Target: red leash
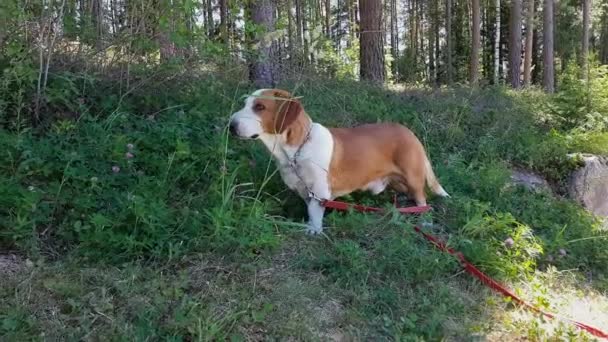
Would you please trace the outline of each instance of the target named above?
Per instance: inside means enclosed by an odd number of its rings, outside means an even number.
[[[548,312],[546,312],[523,300],[507,288],[483,272],[466,260],[463,254],[449,247],[443,242],[437,238],[429,234],[422,231],[418,226],[414,226],[414,230],[430,242],[437,248],[456,257],[461,263],[466,271],[487,286],[527,308],[549,318],[557,318],[571,323],[579,328],[584,330],[597,337],[601,338],[608,339],[608,333],[602,331],[594,327]],[[384,209],[353,204],[337,201],[323,201],[322,205],[327,208],[345,211],[351,208],[361,212],[380,212]],[[431,206],[422,206],[418,207],[410,207],[396,208],[399,212],[404,214],[423,213],[431,210]]]
[[[380,208],[371,207],[360,205],[337,201],[331,201],[327,200],[322,202],[323,207],[339,210],[342,211],[346,211],[350,208],[354,209],[361,212],[380,212],[384,210]],[[429,206],[420,206],[418,207],[408,207],[396,208],[399,212],[404,214],[423,213],[428,211],[432,208]]]

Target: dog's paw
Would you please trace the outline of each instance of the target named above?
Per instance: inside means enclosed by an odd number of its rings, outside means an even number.
[[[317,227],[309,224],[305,231],[306,233],[307,234],[312,236],[319,235],[322,231],[323,230],[322,227]]]

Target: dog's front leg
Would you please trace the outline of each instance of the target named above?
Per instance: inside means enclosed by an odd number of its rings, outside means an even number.
[[[323,229],[323,220],[325,208],[319,200],[310,197],[307,201],[308,216],[309,218],[308,227],[306,230],[307,233],[313,235],[320,234]]]
[[[312,177],[308,178],[313,181],[307,185],[313,194],[307,194],[306,202],[307,204],[309,222],[308,223],[307,233],[314,235],[321,233],[323,230],[323,220],[325,209],[321,201],[323,199],[330,199],[331,193],[326,173],[317,168],[313,167],[312,169],[307,170]],[[312,195],[314,196],[307,196]]]

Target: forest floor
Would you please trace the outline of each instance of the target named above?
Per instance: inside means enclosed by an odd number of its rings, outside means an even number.
[[[436,210],[421,217],[404,217],[390,210],[386,215],[329,212],[325,217],[326,233],[316,238],[304,234],[305,209],[301,200],[286,190],[262,144],[231,140],[226,131],[227,117],[242,105],[241,96],[253,90],[238,82],[210,76],[161,89],[142,87],[125,99],[108,91],[87,97],[79,120],[57,120],[41,135],[29,130],[1,131],[0,201],[2,222],[0,265],[0,335],[3,340],[293,340],[482,340],[497,341],[563,339],[577,341],[594,338],[565,322],[545,319],[496,295],[466,273],[454,258],[439,251],[410,229],[421,219],[434,221],[428,230],[464,253],[472,262],[538,307],[608,330],[608,243],[601,223],[563,195],[566,177],[576,166],[565,154],[576,152],[608,152],[572,132],[557,126],[551,98],[537,91],[514,92],[499,87],[482,90],[459,88],[448,90],[377,88],[346,81],[289,82],[282,87],[295,91],[314,120],[330,126],[347,126],[362,122],[395,121],[408,125],[427,147],[440,182],[453,197],[429,200]],[[527,169],[547,177],[553,190],[537,192],[510,184],[510,169]],[[391,192],[375,197],[358,193],[345,200],[390,207]]]

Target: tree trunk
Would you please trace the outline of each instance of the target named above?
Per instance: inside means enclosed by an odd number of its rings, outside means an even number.
[[[341,33],[342,21],[341,16],[342,6],[342,0],[337,0],[336,21],[336,29],[334,37],[335,43],[335,44],[337,51],[341,51]]]
[[[440,42],[439,38],[440,32],[440,25],[439,0],[434,0],[434,20],[433,20],[435,28],[435,32],[434,36],[435,40],[435,61],[436,65],[435,70],[435,82],[437,86],[441,83],[439,78],[440,74],[439,72],[440,58]]]
[[[228,11],[227,9],[228,28],[228,47],[230,52],[236,51],[235,45],[237,42],[239,34],[238,34],[237,30],[238,10],[234,13],[230,11],[231,5],[230,6],[231,1],[229,0],[227,1]],[[234,2],[234,0],[231,0],[233,4],[239,2]],[[276,10],[276,3],[274,6]],[[243,6],[246,7],[246,5]],[[276,13],[275,16],[276,19]],[[272,0],[275,1],[277,0]]]
[[[526,29],[524,64],[524,86],[528,88],[531,84],[531,79],[532,57],[534,53],[533,46],[534,21],[535,1],[533,0],[528,0],[528,7]]]
[[[428,43],[429,47],[428,51],[429,69],[429,78],[428,76],[429,85],[433,85],[435,81],[436,77],[435,56],[435,38],[434,36],[435,32],[435,28],[436,16],[434,12],[435,8],[434,6],[437,1],[433,0],[431,4],[428,5],[428,19],[429,23],[428,38]]]
[[[359,7],[359,3],[357,0],[353,0],[354,8],[353,7],[354,24],[356,29],[355,30],[355,35],[356,39],[359,39],[360,38],[359,31],[360,26]]]
[[[472,44],[470,66],[470,83],[477,86],[479,77],[479,62],[480,40],[480,7],[479,0],[472,0]]]
[[[601,25],[602,29],[600,37],[600,44],[599,59],[602,64],[608,64],[608,8],[605,6],[601,20]]]
[[[415,0],[409,0],[409,4],[410,8],[409,7],[410,35],[410,56],[412,56],[412,62],[415,63],[415,55],[417,48],[417,42],[418,42],[416,34],[416,19],[415,4]],[[412,66],[415,70],[416,65]]]
[[[591,5],[591,0],[583,0],[583,30],[582,45],[581,60],[582,62],[581,67],[584,81],[588,81],[588,63],[589,41],[590,17],[590,12],[592,4]]]
[[[408,23],[409,27],[408,26],[409,45],[409,49],[408,53],[411,54],[414,47],[415,40],[413,35],[414,31],[413,24],[414,26],[413,12],[413,8],[412,6],[413,0],[408,0],[407,3],[408,3],[407,16]]]
[[[522,7],[521,0],[511,0],[510,26],[509,47],[509,75],[511,86],[516,89],[520,87],[521,57],[521,13]]]
[[[276,38],[276,49],[275,53],[276,61],[281,61],[285,60],[284,49],[284,41],[283,36]],[[284,10],[286,6],[286,1],[282,1],[278,0],[278,1],[273,0],[275,9],[275,21],[285,16]],[[276,75],[278,75],[280,67],[275,67],[276,70],[275,75],[273,78],[276,79]]]
[[[480,77],[490,80],[492,79],[493,63],[492,57],[493,57],[493,23],[494,16],[491,21],[489,15],[494,12],[493,11],[489,1],[485,1],[482,9],[481,28],[482,26],[481,41],[481,56],[482,54],[481,63],[483,72]]]
[[[397,73],[398,51],[398,33],[397,10],[397,0],[390,0],[390,26],[391,48],[391,53],[393,60],[392,64],[392,68],[393,77],[397,78]]]
[[[213,37],[215,33],[214,19],[213,16],[213,0],[206,0],[207,26],[207,30],[209,37]]]
[[[314,3],[315,13],[315,19],[313,27],[315,27],[320,26],[321,30],[321,34],[324,35],[326,34],[325,23],[325,15],[324,17],[325,9],[325,0],[314,0],[313,5]]]
[[[347,42],[347,47],[351,47],[353,43],[357,37],[357,18],[356,14],[358,10],[358,7],[355,0],[347,0],[347,4],[348,8],[347,10],[348,16],[348,26],[349,38]],[[382,2],[381,0],[376,1]]]
[[[543,85],[545,90],[550,93],[554,93],[554,55],[553,34],[554,29],[553,25],[554,19],[553,15],[554,5],[554,0],[544,0],[543,27]]]
[[[220,30],[221,38],[227,49],[229,44],[228,27],[228,10],[227,1],[229,0],[219,0],[220,14]]]
[[[383,83],[385,78],[384,64],[383,41],[384,35],[382,31],[382,2],[375,0],[360,0],[360,7],[361,28],[360,37],[360,73],[361,79],[377,83]]]
[[[251,3],[252,20],[257,25],[262,28],[262,32],[258,33],[255,39],[255,44],[257,44],[256,57],[251,66],[251,72],[252,80],[256,87],[261,88],[265,88],[274,87],[276,80],[276,66],[278,62],[276,55],[277,46],[275,40],[269,41],[264,37],[275,29],[275,12],[276,10],[274,0],[256,0]]]
[[[286,0],[286,9],[288,24],[288,43],[289,59],[293,59],[294,54],[295,50],[293,35],[293,30],[292,9],[292,4],[291,0]]]
[[[353,0],[353,5],[355,6],[353,9],[353,13],[355,20],[355,28],[356,26],[355,33],[355,38],[359,39],[359,28],[361,25],[361,20],[359,17],[359,3],[357,0]]]
[[[116,0],[110,0],[110,18],[112,30],[112,34],[116,34],[120,28],[120,24],[117,19],[118,17],[119,9],[115,1]],[[66,9],[66,15],[73,20],[76,12],[76,1],[71,2],[66,4],[67,8]]]
[[[417,29],[419,40],[419,52],[418,56],[422,59],[422,64],[426,66],[426,62],[424,59],[425,54],[425,50],[424,41],[425,43],[424,27],[423,23],[425,22],[425,14],[423,5],[424,3],[422,0],[417,3],[419,4],[417,20]],[[424,67],[423,70],[425,72],[428,70]]]
[[[354,31],[354,21],[355,21],[353,13],[353,0],[347,0],[348,25],[349,38],[347,42],[347,47],[351,47],[352,42],[354,42],[354,36],[355,38]],[[375,1],[379,1],[381,0],[377,0]]]
[[[542,57],[540,53],[540,35],[538,25],[535,25],[533,31],[532,54],[532,64],[534,67],[531,73],[532,77],[531,83],[536,84],[541,84],[542,82],[541,78],[542,72],[542,67],[541,69],[542,64],[541,59]]]
[[[202,0],[201,2],[201,6],[203,9],[202,13],[201,11],[202,17],[202,21],[204,30],[207,35],[209,32],[208,27],[209,29],[207,10],[206,12],[207,4],[207,0]]]
[[[451,23],[452,17],[451,18],[452,12],[452,0],[446,0],[446,53],[447,83],[450,84],[452,83],[453,74],[452,55],[452,27]]]
[[[351,42],[354,42],[356,37],[357,27],[357,15],[356,13],[358,8],[357,7],[357,2],[354,0],[350,0],[350,3],[348,8],[349,14],[349,26],[350,38]],[[376,0],[379,1],[381,0]]]
[[[501,9],[500,0],[495,0],[495,7],[496,15],[495,22],[496,28],[495,26],[494,49],[494,74],[493,72],[494,80],[494,84],[498,84],[500,77],[500,42],[501,32],[500,34],[501,28]]]
[[[325,23],[326,35],[330,40],[331,36],[331,28],[330,24],[331,12],[331,1],[329,0],[325,0]]]
[[[296,30],[296,47],[299,48],[304,45],[303,44],[302,23],[302,3],[301,5],[302,0],[295,0],[295,8]],[[300,53],[300,51],[297,52]]]
[[[302,4],[301,0],[300,0],[301,10],[302,37],[303,41],[303,50],[304,60],[308,62],[310,55],[310,51],[309,47],[310,43],[310,33],[308,27],[308,18],[309,8],[306,7],[307,3]]]
[[[95,34],[95,46],[98,51],[101,51],[103,48],[103,39],[104,29],[103,16],[104,18],[102,2],[101,0],[91,0],[91,23],[93,27]]]

